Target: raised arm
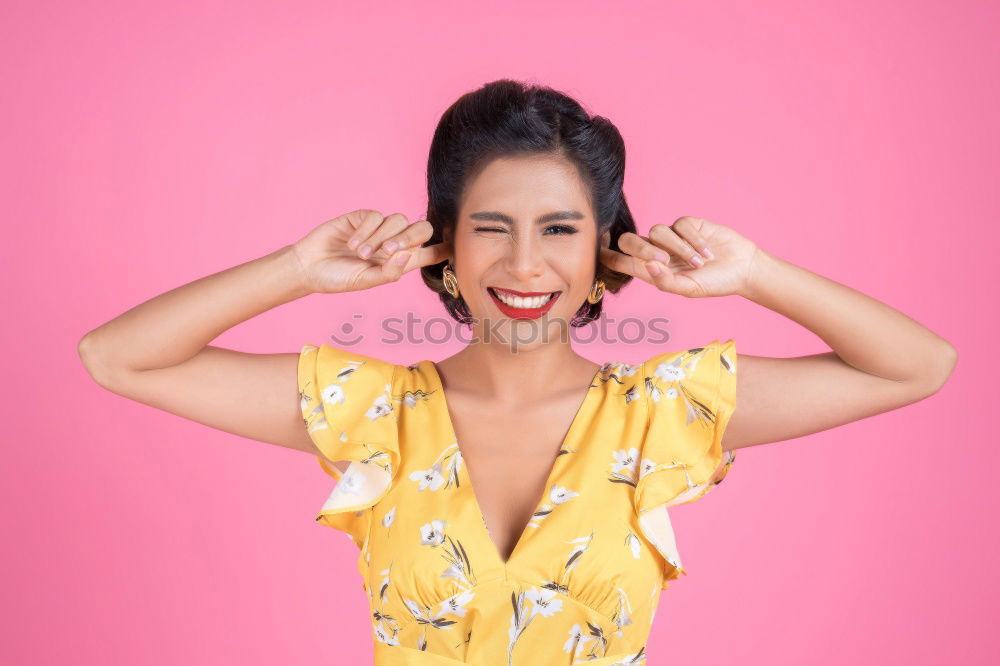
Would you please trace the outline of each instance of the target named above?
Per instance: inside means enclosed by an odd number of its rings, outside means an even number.
[[[668,292],[695,298],[737,294],[783,315],[808,328],[831,347],[830,352],[790,358],[776,358],[736,354],[736,407],[723,434],[722,448],[728,450],[796,438],[914,403],[935,393],[946,382],[958,359],[952,344],[904,314],[871,297],[770,254],[731,229],[700,218],[682,217],[672,225],[654,225],[647,238],[627,233],[618,240],[622,253],[604,250],[601,259],[613,269],[636,276]],[[656,252],[668,252],[668,262],[655,261]]]
[[[334,293],[365,289],[396,280],[407,271],[448,258],[446,246],[419,247],[430,238],[432,227],[426,220],[411,224],[400,214],[384,217],[376,211],[359,210],[323,223],[299,241],[267,255],[181,286],[140,304],[84,335],[77,348],[84,366],[97,383],[111,392],[218,429],[260,441],[321,455],[307,434],[297,398],[296,376],[298,353],[252,354],[208,345],[222,332],[276,306],[312,293]]]

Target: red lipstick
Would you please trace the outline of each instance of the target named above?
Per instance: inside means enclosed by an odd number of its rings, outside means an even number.
[[[537,319],[550,310],[555,302],[561,294],[561,292],[523,292],[516,290],[504,288],[501,290],[506,293],[526,298],[545,295],[552,294],[548,301],[538,308],[518,308],[510,306],[503,302],[497,295],[495,289],[497,288],[489,287],[487,289],[493,301],[501,312],[507,316],[516,319]]]

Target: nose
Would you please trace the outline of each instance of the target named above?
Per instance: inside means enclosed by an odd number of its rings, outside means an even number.
[[[506,269],[514,279],[523,284],[529,284],[536,278],[543,275],[545,262],[544,252],[540,243],[530,236],[526,237],[522,235],[510,245],[506,262]]]

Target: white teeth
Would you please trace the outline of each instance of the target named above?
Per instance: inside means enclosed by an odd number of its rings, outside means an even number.
[[[529,297],[528,298],[511,295],[498,289],[493,289],[503,303],[511,307],[525,309],[542,307],[551,299],[554,292],[543,296]]]

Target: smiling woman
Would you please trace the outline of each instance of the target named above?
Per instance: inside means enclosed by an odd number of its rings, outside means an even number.
[[[572,280],[577,293],[586,295],[597,282],[609,293],[618,293],[633,278],[598,261],[601,246],[617,252],[621,234],[637,231],[624,194],[625,144],[618,129],[606,118],[588,114],[578,102],[557,91],[543,87],[527,87],[517,82],[501,79],[463,96],[444,112],[435,131],[428,162],[428,205],[426,217],[434,229],[426,244],[453,243],[455,258],[452,266],[461,283],[463,271],[479,271],[479,262],[506,254],[508,262],[523,262],[517,271],[533,270],[525,261],[540,261],[537,250],[559,254],[573,266]],[[562,292],[562,314],[571,326],[580,327],[600,317],[604,301],[580,299],[566,291],[567,285],[539,285],[538,289],[526,289],[525,277],[505,273],[487,285],[514,292]],[[473,324],[469,299],[489,296],[483,285],[456,297],[443,288],[443,264],[424,266],[421,271],[424,282],[438,293],[447,310],[458,322]],[[477,261],[477,267],[465,267],[469,261]],[[511,310],[504,317],[516,316]],[[509,252],[518,247],[520,254]]]
[[[426,221],[361,208],[324,222],[289,247],[157,296],[85,335],[78,350],[87,368],[102,387],[225,431],[307,452],[337,482],[315,520],[349,535],[359,549],[357,564],[368,597],[377,664],[588,664],[605,666],[645,664],[646,644],[662,590],[685,572],[666,508],[700,499],[728,476],[739,448],[801,436],[913,403],[939,390],[957,361],[953,347],[926,328],[874,299],[779,259],[728,227],[688,216],[639,236],[623,194],[625,151],[614,125],[555,90],[501,80],[463,96],[445,112],[434,134],[427,171],[429,203]],[[473,342],[449,358],[401,365],[324,344],[302,344],[298,353],[254,355],[209,346],[220,333],[268,309],[311,293],[341,293],[390,284],[417,267],[453,317],[474,329]],[[675,297],[739,295],[797,321],[836,346],[826,353],[794,358],[766,358],[737,353],[734,339],[658,351],[642,359],[593,362],[578,355],[560,332],[600,316],[606,292],[618,293],[634,276]]]

